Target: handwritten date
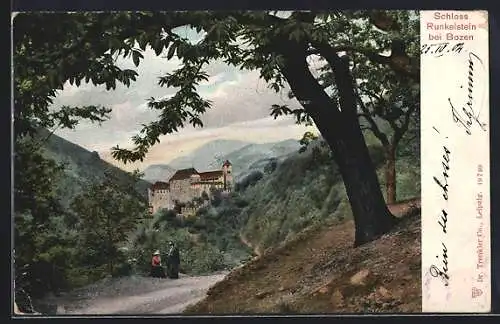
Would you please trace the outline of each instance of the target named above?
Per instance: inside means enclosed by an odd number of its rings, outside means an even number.
[[[443,43],[423,44],[421,46],[421,51],[420,51],[422,55],[433,55],[437,57],[441,57],[445,54],[460,54],[464,47],[465,43],[461,42],[453,45],[448,42],[441,42]]]

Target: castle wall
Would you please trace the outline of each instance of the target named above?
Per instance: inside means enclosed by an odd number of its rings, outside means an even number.
[[[161,189],[153,191],[149,195],[149,203],[152,209],[153,214],[160,210],[164,208],[168,209],[172,209],[174,206],[170,193],[168,189]]]
[[[172,199],[173,201],[177,200],[180,202],[187,202],[193,199],[196,195],[197,191],[192,188],[191,185],[191,181],[190,179],[186,179],[184,180],[177,180],[171,181],[170,187],[171,191]]]

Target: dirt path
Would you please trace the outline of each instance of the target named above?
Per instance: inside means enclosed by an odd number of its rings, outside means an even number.
[[[251,249],[252,249],[254,253],[258,256],[261,256],[262,253],[261,252],[259,248],[260,247],[255,247],[248,241],[244,235],[240,232],[239,234],[240,240],[243,244],[247,246]]]
[[[107,314],[105,315],[120,314],[159,314],[180,313],[188,306],[195,303],[204,298],[208,289],[217,282],[221,280],[225,277],[226,273],[222,273],[208,276],[190,277],[182,277],[178,280],[146,278],[134,279],[132,284],[130,281],[124,280],[106,287],[106,291],[89,293],[84,296],[79,295],[67,296],[52,301],[57,303],[57,314],[86,315]],[[129,286],[137,286],[136,290]]]

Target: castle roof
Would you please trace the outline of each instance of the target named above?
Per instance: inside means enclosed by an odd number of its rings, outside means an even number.
[[[222,170],[216,170],[214,171],[210,171],[199,173],[200,177],[200,181],[204,181],[212,179],[216,179],[224,175]]]
[[[176,171],[174,175],[169,179],[169,181],[176,180],[182,180],[189,179],[191,175],[196,174],[198,174],[198,172],[196,169],[192,168],[187,168],[189,169],[183,169]]]
[[[169,189],[169,184],[165,182],[158,181],[154,183],[150,188],[152,190]]]
[[[229,160],[225,160],[223,164],[223,168],[225,166],[231,166],[231,162],[230,164]]]

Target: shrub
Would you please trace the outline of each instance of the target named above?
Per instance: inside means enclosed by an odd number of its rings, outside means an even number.
[[[253,170],[253,171],[236,183],[235,188],[236,191],[244,191],[249,187],[255,185],[258,181],[262,179],[264,175],[261,171],[257,170]]]
[[[278,163],[276,159],[272,159],[265,165],[264,169],[264,173],[269,174],[273,173],[276,170]]]

